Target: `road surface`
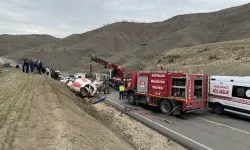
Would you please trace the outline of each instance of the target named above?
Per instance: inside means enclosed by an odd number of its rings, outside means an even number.
[[[12,60],[6,58],[0,57],[0,64],[10,63],[12,66],[15,66],[17,63]]]
[[[122,100],[118,100],[118,92],[112,90],[112,93],[108,95],[107,101],[115,106],[121,107],[124,106],[132,108],[132,111],[129,112],[137,116],[143,120],[149,122],[152,127],[157,129],[161,127],[161,131],[165,130],[167,132],[172,136],[175,136],[175,139],[182,140],[182,144],[184,140],[184,145],[194,145],[190,147],[193,147],[194,149],[215,150],[249,150],[250,146],[250,123],[249,119],[245,119],[235,116],[230,115],[220,116],[213,114],[208,110],[199,111],[194,113],[186,114],[183,117],[179,118],[172,116],[165,116],[156,110],[152,108],[145,108],[145,109],[141,106],[133,106],[129,105],[126,99]]]
[[[3,64],[5,63],[0,57],[0,63]]]

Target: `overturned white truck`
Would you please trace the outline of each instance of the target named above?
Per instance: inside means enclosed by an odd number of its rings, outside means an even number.
[[[109,88],[105,83],[104,81],[96,81],[92,82],[92,81],[86,78],[79,78],[69,82],[68,81],[67,85],[72,91],[79,94],[83,97],[91,97],[96,96],[96,95],[101,93],[105,94],[109,94]]]

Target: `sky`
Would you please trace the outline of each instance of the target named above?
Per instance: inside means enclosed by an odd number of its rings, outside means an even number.
[[[123,20],[145,22],[163,21],[177,15],[184,14],[202,12],[209,12],[244,4],[250,3],[250,0],[0,0],[0,34],[48,34],[59,38],[63,38],[72,34],[85,32],[102,26],[105,24]]]

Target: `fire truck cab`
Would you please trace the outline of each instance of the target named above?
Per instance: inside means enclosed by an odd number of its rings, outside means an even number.
[[[243,77],[237,76],[210,76],[209,93],[209,97],[208,101],[209,107],[211,107],[213,110],[215,114],[222,115],[224,111],[230,112],[235,114],[242,115],[250,117],[250,76]]]
[[[127,97],[129,104],[133,105],[141,103],[157,107],[161,110],[162,113],[167,115],[173,113],[174,115],[191,110],[205,108],[207,107],[207,88],[208,76],[204,74],[189,74],[177,72],[170,72],[166,71],[156,72],[140,72],[132,71],[127,73],[125,77],[125,94]]]

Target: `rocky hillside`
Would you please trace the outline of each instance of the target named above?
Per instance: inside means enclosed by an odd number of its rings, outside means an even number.
[[[52,40],[56,40],[58,39],[49,35],[34,35],[36,34],[30,35],[14,35],[2,34],[4,35],[0,35],[0,56],[17,52],[21,52],[21,51],[29,49],[46,43],[47,42]]]
[[[159,70],[161,65],[166,70],[175,71],[179,71],[197,73],[206,73],[211,75],[216,74],[234,75],[243,76],[250,76],[250,38],[247,39],[238,40],[208,44],[199,45],[191,47],[179,48],[171,50],[160,55],[155,56],[149,62],[144,69],[149,70]]]
[[[47,43],[22,52],[13,53],[6,56],[13,59],[19,59],[25,56],[31,58],[43,59],[47,65],[57,68],[64,71],[80,71],[86,69],[89,64],[89,55],[100,56],[110,62],[122,65],[127,69],[137,69],[139,65],[147,64],[150,59],[155,56],[174,48],[187,47],[195,45],[242,39],[250,37],[250,4],[240,6],[226,9],[216,12],[180,15],[161,22],[151,23],[136,23],[120,22],[108,25],[101,28],[81,34],[72,35],[60,40]],[[97,64],[96,69],[100,68]]]

